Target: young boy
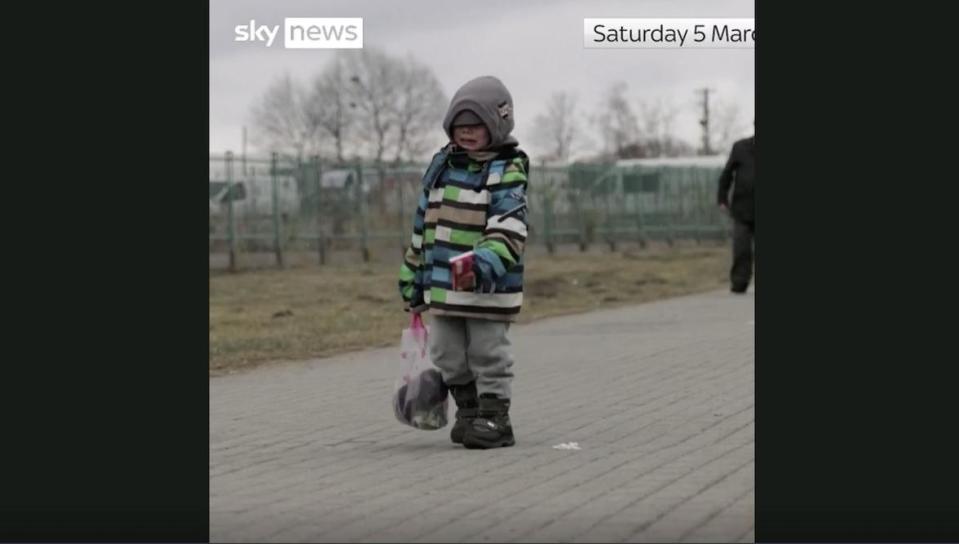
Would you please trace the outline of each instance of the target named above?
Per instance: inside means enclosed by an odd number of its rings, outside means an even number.
[[[408,311],[421,312],[430,309],[433,313],[430,343],[431,358],[449,386],[457,406],[456,419],[451,431],[451,440],[468,448],[511,447],[515,441],[508,413],[511,399],[512,359],[506,334],[522,306],[523,254],[527,235],[526,189],[529,160],[510,133],[514,126],[513,105],[510,93],[498,79],[487,75],[467,82],[454,95],[442,125],[451,142],[434,156],[423,178],[423,188],[415,218],[411,246],[406,252],[400,275],[399,287]],[[473,250],[472,274],[453,277],[450,260]]]

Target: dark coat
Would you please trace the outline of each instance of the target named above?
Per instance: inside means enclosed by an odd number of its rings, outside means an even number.
[[[718,203],[726,205],[730,210],[734,218],[741,221],[753,222],[755,217],[754,212],[755,177],[755,136],[735,142],[726,164],[720,176],[719,183]],[[731,185],[732,187],[732,200],[731,205],[729,199]]]

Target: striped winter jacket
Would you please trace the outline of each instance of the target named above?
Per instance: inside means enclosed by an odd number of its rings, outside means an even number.
[[[501,216],[525,203],[529,160],[525,153],[511,146],[490,161],[469,160],[462,154],[451,154],[448,146],[435,155],[423,179],[423,189],[416,213],[411,244],[406,252],[400,274],[399,288],[407,307],[426,304],[434,314],[514,322],[520,311],[523,297],[523,255],[527,232],[526,210],[511,214],[500,222]],[[453,257],[475,248],[476,257],[485,263],[484,269],[491,271],[494,288],[491,292],[452,291],[449,260]]]

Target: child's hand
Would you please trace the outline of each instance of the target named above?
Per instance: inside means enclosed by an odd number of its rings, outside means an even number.
[[[414,313],[415,314],[424,312],[428,310],[429,306],[425,301],[422,290],[418,289],[414,289],[411,299],[407,303],[403,311]]]
[[[492,272],[482,259],[478,258],[474,260],[473,267],[473,276],[474,280],[473,291],[484,293],[494,293],[494,283],[492,279]]]
[[[414,307],[412,306],[408,308],[407,307],[407,311],[415,314],[419,314],[425,312],[430,308],[425,303]]]
[[[456,286],[458,291],[472,291],[475,289],[476,281],[476,277],[474,272],[471,271],[458,277]]]

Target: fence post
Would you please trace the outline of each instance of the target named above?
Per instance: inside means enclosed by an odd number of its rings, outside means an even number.
[[[227,201],[227,231],[229,258],[229,272],[236,272],[236,244],[235,221],[233,202],[234,191],[233,180],[233,152],[227,151],[225,157],[225,161],[227,184],[227,189],[226,193]]]
[[[640,177],[640,186],[638,191],[634,195],[635,208],[638,239],[639,245],[641,249],[647,249],[647,239],[642,211],[643,192],[641,191],[644,177]]]
[[[547,192],[544,196],[543,200],[544,206],[544,237],[548,253],[551,255],[555,253],[555,248],[552,235],[553,229],[553,198],[550,192]],[[550,186],[550,191],[552,188],[552,180]]]
[[[280,269],[284,266],[281,239],[281,227],[279,213],[279,201],[277,171],[277,153],[273,152],[271,156],[271,170],[272,192],[272,207],[274,239],[274,249],[277,265]]]
[[[690,184],[692,167],[688,167],[679,170],[680,204],[680,212],[679,216],[681,220],[680,226],[685,234],[682,239],[686,240],[693,239],[697,246],[699,245],[699,228],[696,222],[695,215],[695,205],[692,198],[692,184]]]
[[[607,242],[611,251],[616,252],[616,247],[614,225],[610,202],[616,179],[621,175],[621,170],[617,170],[617,177],[615,178],[609,176],[604,180],[603,185],[605,190],[604,201],[606,213],[606,230]]]
[[[404,177],[401,175],[396,175],[394,179],[396,183],[398,196],[398,205],[399,225],[397,230],[399,235],[399,244],[401,255],[405,255],[406,249],[406,245],[409,234],[405,226],[407,219],[405,216],[405,212],[403,182]],[[385,178],[381,173],[381,184]]]
[[[326,247],[325,233],[322,221],[323,217],[322,202],[322,167],[318,156],[313,157],[314,170],[316,177],[316,218],[319,258],[319,264],[324,265],[326,261]]]
[[[669,247],[674,247],[675,242],[674,235],[674,230],[675,214],[674,209],[675,201],[668,194],[663,198],[663,192],[668,190],[669,183],[661,183],[660,188],[660,199],[661,203],[665,202],[665,206],[661,208],[665,210],[664,215],[665,221],[664,225],[666,232],[667,243]],[[661,179],[668,182],[672,180],[669,176],[662,176],[662,168],[661,171]]]
[[[583,188],[574,189],[572,201],[574,205],[576,216],[579,235],[579,247],[581,252],[585,252],[588,250],[589,242],[587,234],[586,220],[585,219],[582,207],[582,196]]]
[[[703,185],[698,172],[694,170],[692,178],[694,182],[695,195],[696,197],[694,207],[695,212],[694,219],[696,225],[697,239],[697,245],[702,240],[708,236],[704,214],[704,196]]]
[[[361,253],[364,262],[369,262],[370,258],[370,254],[368,246],[368,231],[367,220],[368,212],[366,204],[366,200],[363,193],[363,185],[364,181],[362,161],[358,161],[356,166],[357,174],[357,181],[356,185],[357,199],[360,211],[361,245]]]

